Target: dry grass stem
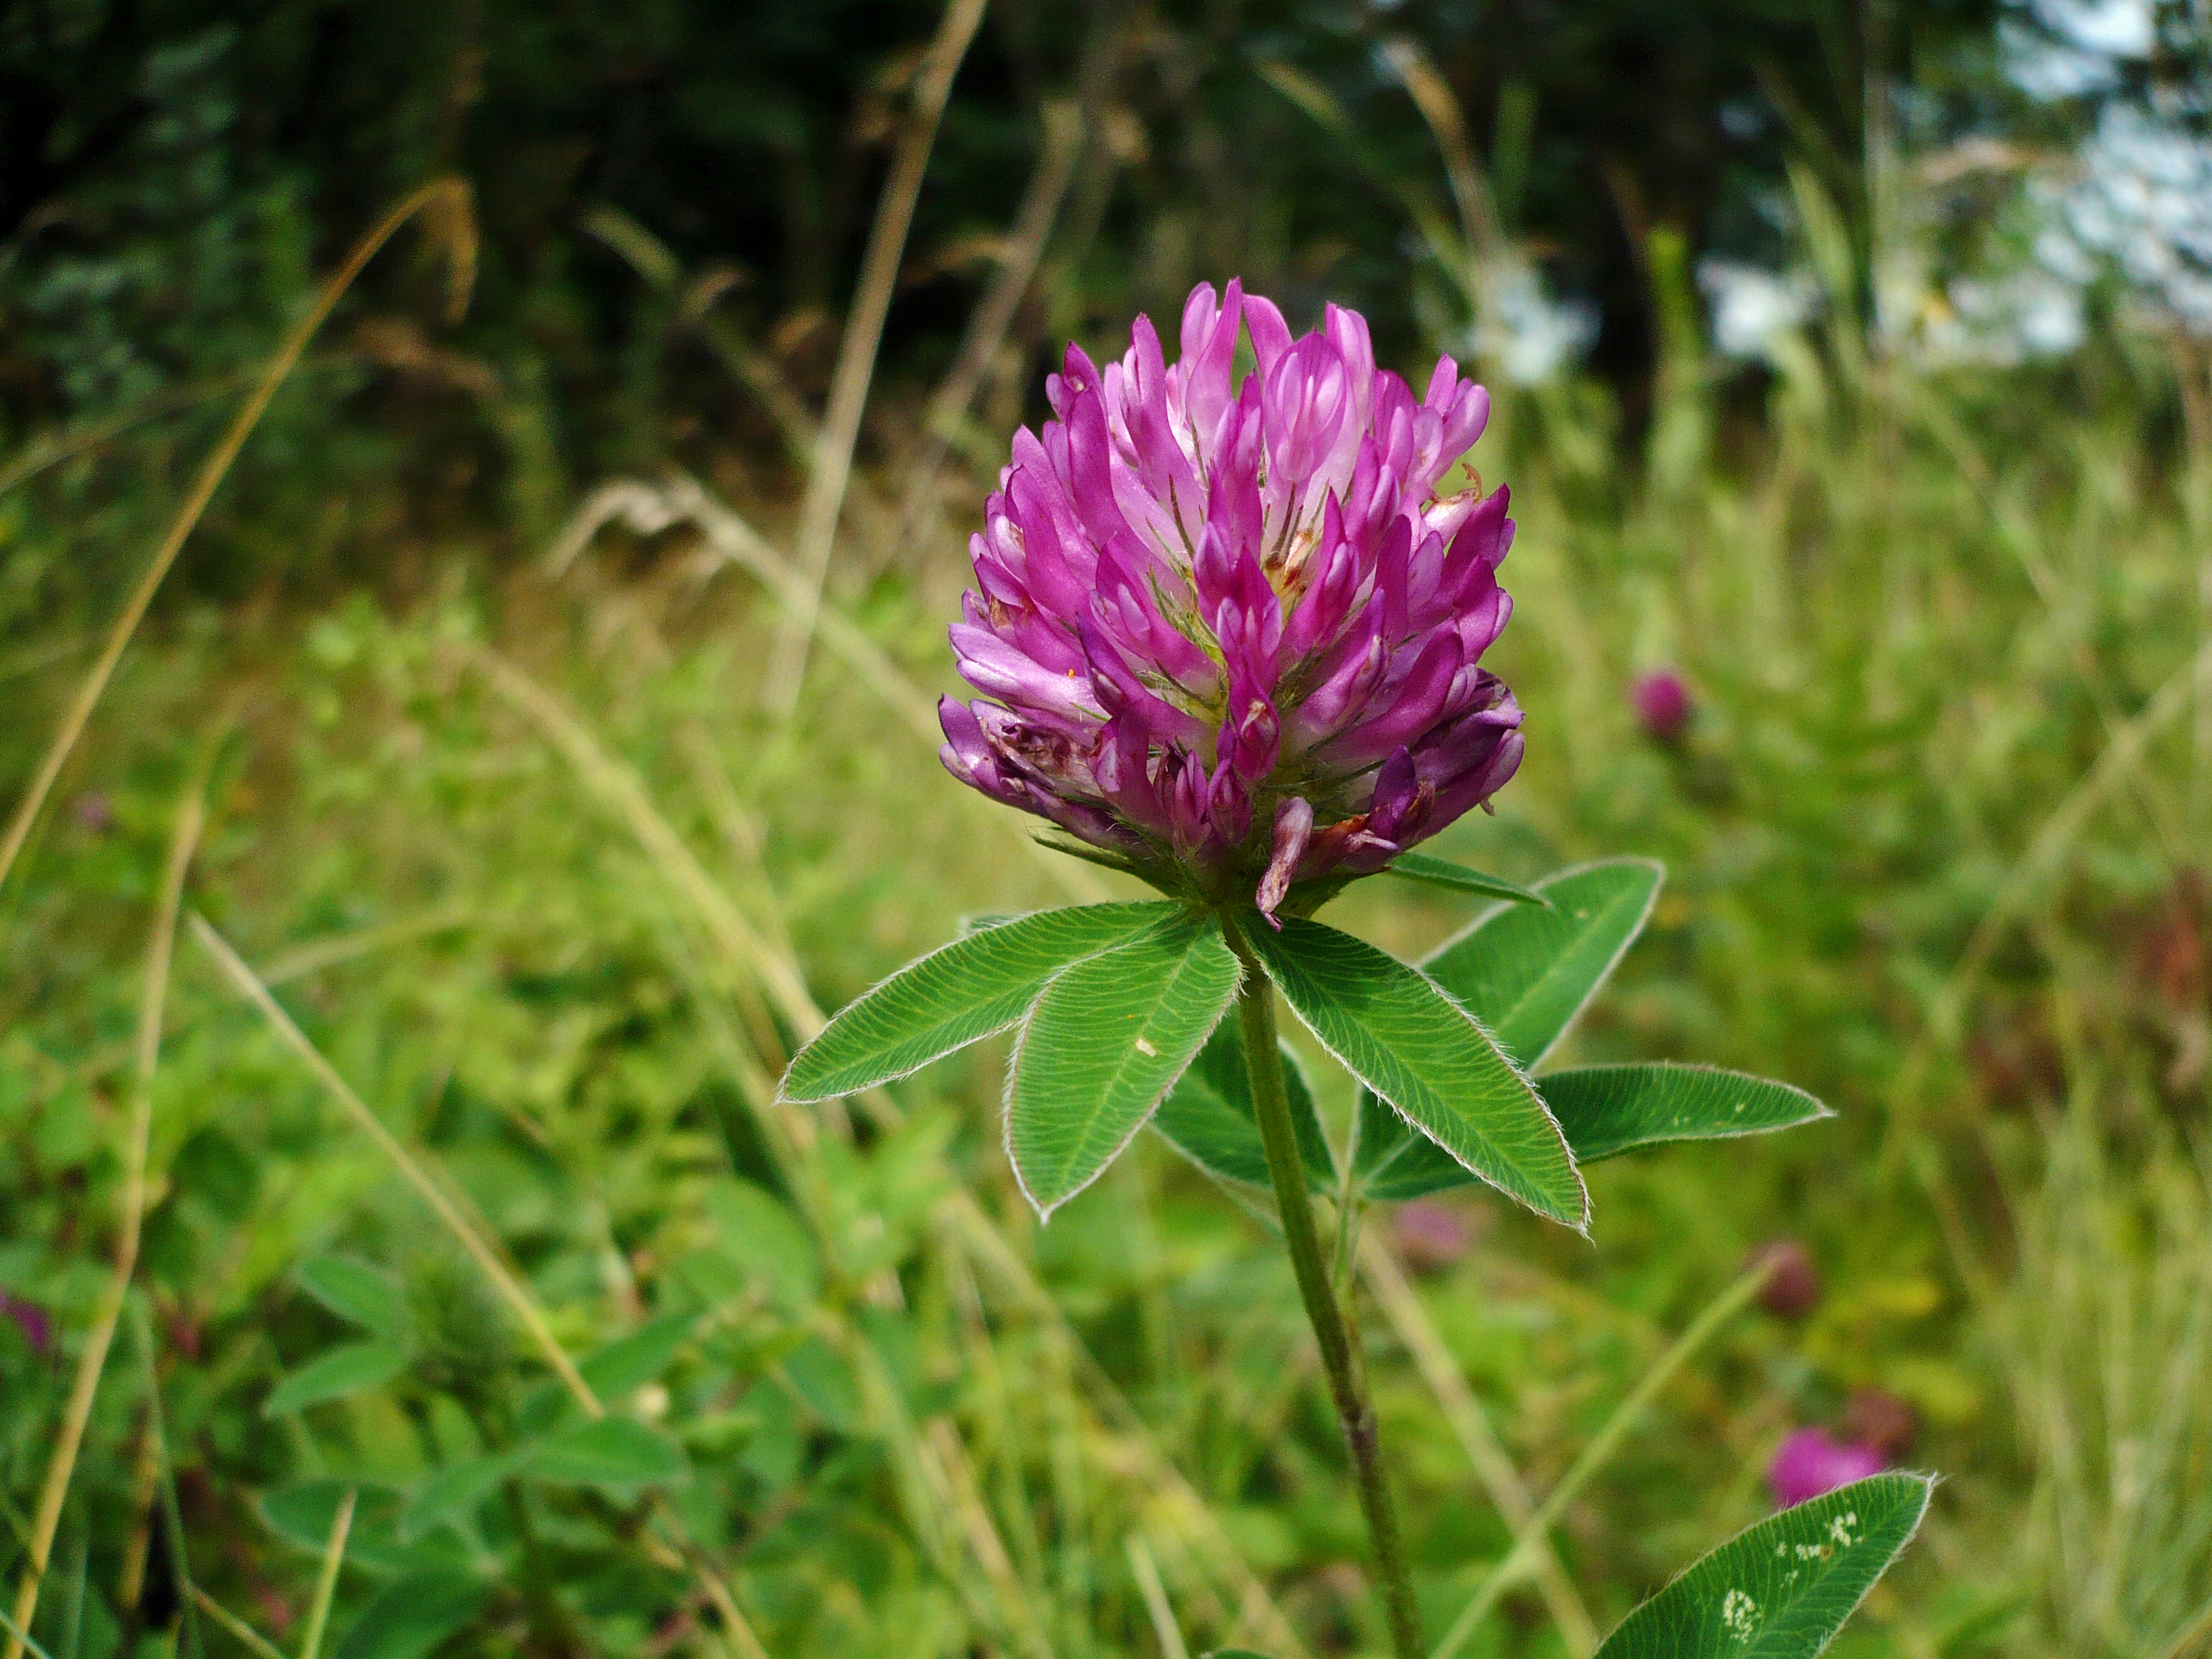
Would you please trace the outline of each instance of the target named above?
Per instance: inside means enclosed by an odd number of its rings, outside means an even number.
[[[319,1659],[355,1513],[358,1492],[349,1488],[342,1499],[323,1553],[301,1650],[301,1659]]]
[[[795,559],[805,591],[799,608],[786,618],[774,649],[764,687],[764,700],[769,709],[787,718],[796,705],[851,469],[852,459],[884,321],[931,149],[951,85],[984,14],[986,0],[951,0],[916,78],[913,106],[881,197],[842,339],[799,521]]]
[[[107,636],[106,643],[80,688],[0,842],[0,884],[4,884],[29,831],[161,583],[277,391],[296,366],[304,350],[363,268],[398,229],[419,213],[429,211],[444,239],[454,273],[454,311],[457,315],[473,275],[474,246],[465,184],[448,178],[425,185],[398,203],[362,240],[319,291],[313,303],[286,337],[210,455]]]
[[[1072,101],[1047,104],[1042,114],[1045,134],[1042,153],[1021,202],[990,287],[971,315],[952,363],[927,404],[922,424],[922,449],[909,466],[895,550],[921,544],[933,516],[935,483],[953,441],[1033,279],[1083,149],[1082,110]]]
[[[1162,1650],[1163,1659],[1189,1659],[1188,1650],[1176,1622],[1155,1560],[1140,1534],[1132,1532],[1124,1541],[1131,1567]]]
[[[281,1650],[211,1596],[199,1584],[191,1586],[191,1599],[197,1607],[219,1626],[259,1659],[288,1659]]]
[[[145,1206],[153,1108],[153,1091],[176,927],[185,881],[205,821],[204,778],[191,786],[178,814],[161,878],[140,994],[130,1116],[123,1149],[123,1181],[112,1266],[76,1370],[37,1506],[5,1651],[6,1659],[21,1659],[65,1500],[106,1363],[136,1272]]]
[[[196,913],[189,918],[197,939],[238,993],[259,1011],[270,1026],[406,1180],[486,1277],[547,1365],[582,1411],[594,1419],[605,1415],[605,1408],[558,1342],[537,1302],[459,1209],[444,1187],[381,1121],[290,1018],[265,986],[222,935]]]
[[[601,487],[579,508],[546,556],[547,568],[556,574],[565,569],[606,524],[620,522],[638,534],[658,534],[680,523],[697,530],[717,556],[757,579],[793,615],[809,593],[803,581],[739,516],[714,499],[695,479],[678,476],[659,488],[639,481],[618,481]],[[834,606],[817,601],[814,621],[816,633],[921,740],[933,749],[943,740],[933,701],[896,665],[857,625]],[[1111,896],[1108,889],[1079,864],[1035,842],[1011,815],[993,810],[988,821],[1020,846],[1075,902],[1099,902]]]

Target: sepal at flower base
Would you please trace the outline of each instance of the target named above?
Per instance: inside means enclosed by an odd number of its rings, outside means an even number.
[[[1551,901],[1540,893],[1441,859],[1417,853],[1401,853],[1380,872],[1445,890],[1550,908]]]

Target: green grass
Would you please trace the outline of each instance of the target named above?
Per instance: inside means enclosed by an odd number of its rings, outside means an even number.
[[[1380,1650],[1357,1508],[1285,1264],[1267,1228],[1152,1136],[1040,1231],[1000,1151],[1000,1039],[842,1110],[776,1106],[770,1080],[814,1019],[975,914],[1053,904],[1115,878],[1025,848],[1017,823],[951,782],[883,685],[823,647],[788,728],[757,712],[775,608],[679,529],[645,544],[611,530],[561,574],[432,550],[418,598],[306,608],[170,604],[125,661],[0,904],[0,1287],[50,1306],[64,1335],[42,1359],[0,1320],[0,1557],[11,1585],[115,1233],[146,943],[176,815],[204,777],[209,815],[183,902],[233,945],[460,1220],[451,1227],[184,926],[169,978],[135,1304],[97,1395],[34,1630],[53,1656],[239,1648],[219,1620],[184,1628],[171,1490],[192,1578],[219,1607],[296,1652],[343,1492],[358,1492],[324,1651],[350,1656],[400,1607],[468,1617],[450,1652],[1144,1655],[1227,1644],[1318,1655]],[[1789,1136],[1649,1152],[1593,1168],[1591,1243],[1479,1195],[1454,1197],[1473,1248],[1418,1281],[1413,1311],[1360,1309],[1431,1635],[1440,1636],[1513,1544],[1464,1443],[1469,1398],[1537,1504],[1765,1240],[1804,1241],[1823,1282],[1806,1316],[1725,1318],[1628,1429],[1553,1534],[1560,1571],[1508,1590],[1464,1653],[1561,1654],[1764,1509],[1763,1462],[1782,1434],[1878,1387],[1915,1408],[1910,1466],[1945,1471],[1929,1529],[1837,1651],[2181,1656],[2212,1595],[2212,1233],[2207,1233],[2205,851],[2212,769],[2186,690],[2200,649],[2197,562],[2151,385],[1929,383],[1901,375],[1783,386],[1740,453],[1713,454],[1705,394],[1679,392],[1642,476],[1621,479],[1601,414],[1571,390],[1517,402],[1475,459],[1516,489],[1515,617],[1497,659],[1528,713],[1528,763],[1489,818],[1454,829],[1436,849],[1521,880],[1595,854],[1652,854],[1671,872],[1651,927],[1563,1059],[1694,1058],[1790,1080],[1841,1113]],[[860,595],[859,633],[926,692],[949,683],[939,611],[958,553],[948,537]],[[29,638],[8,671],[5,776],[27,779],[82,668]],[[1467,902],[1403,884],[1366,884],[1330,920],[1410,955],[1463,921]],[[1625,688],[1658,663],[1688,674],[1698,713],[1679,747],[1638,732]],[[270,1414],[271,1392],[335,1349],[388,1342],[363,1386]],[[530,1319],[629,1430],[594,1441]],[[1440,1340],[1464,1391],[1440,1401],[1407,1340]],[[1314,1055],[1324,1111],[1341,1126],[1350,1085]],[[733,1598],[759,1648],[721,1622],[709,1581]]]

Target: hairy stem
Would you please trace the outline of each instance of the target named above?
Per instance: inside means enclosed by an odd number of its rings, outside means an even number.
[[[1418,1623],[1395,1510],[1383,1470],[1376,1422],[1313,1215],[1278,1052],[1271,981],[1233,921],[1224,930],[1245,970],[1237,1008],[1256,1116],[1299,1291],[1319,1348],[1333,1400],[1353,1458],[1362,1507],[1373,1539],[1396,1659],[1423,1659]]]

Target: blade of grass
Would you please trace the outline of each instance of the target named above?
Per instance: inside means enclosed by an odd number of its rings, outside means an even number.
[[[881,196],[845,330],[799,522],[796,551],[805,595],[778,635],[763,685],[763,705],[787,718],[796,705],[882,331],[927,165],[951,85],[983,15],[986,0],[950,0],[916,78],[914,106]]]
[[[1543,1502],[1528,1524],[1520,1529],[1510,1550],[1462,1610],[1432,1652],[1430,1659],[1452,1659],[1504,1594],[1528,1571],[1537,1559],[1537,1549],[1565,1509],[1606,1463],[1646,1407],[1694,1352],[1757,1295],[1772,1270],[1771,1263],[1762,1261],[1744,1273],[1710,1304],[1620,1405]]]
[[[131,1109],[122,1151],[123,1179],[112,1266],[77,1367],[33,1519],[27,1558],[15,1602],[14,1621],[27,1631],[32,1623],[54,1538],[106,1363],[136,1270],[145,1206],[154,1085],[176,926],[186,874],[205,821],[205,769],[187,791],[174,825],[159,889],[139,1001]],[[22,1638],[11,1629],[5,1650],[6,1659],[21,1659]]]
[[[947,1200],[945,1218],[979,1263],[986,1264],[1022,1312],[1036,1321],[1039,1329],[1081,1379],[1103,1426],[1121,1442],[1109,1468],[1137,1470],[1152,1493],[1158,1521],[1178,1533],[1215,1577],[1231,1589],[1258,1640],[1282,1659],[1307,1659],[1308,1650],[1202,1498],[1158,1448],[1144,1420],[1066,1320],[1066,1316],[969,1191],[961,1187]]]
[[[1955,1039],[1964,1012],[1994,952],[2046,876],[2057,868],[2105,799],[2141,767],[2150,743],[2193,702],[2198,677],[2212,661],[2212,642],[2208,642],[2113,734],[2088,769],[2046,818],[2016,862],[1932,1001],[1928,1018],[1899,1071],[1882,1146],[1881,1165],[1886,1176],[1902,1160],[1929,1195],[1955,1267],[1968,1292],[1985,1311],[1998,1294],[1994,1279],[1984,1266],[1940,1161],[1920,1127],[1920,1113],[1940,1045]]]
[[[148,1429],[156,1462],[159,1491],[171,1565],[183,1600],[182,1620],[185,1650],[198,1659],[204,1653],[195,1606],[190,1595],[195,1583],[191,1567],[190,1553],[173,1468],[167,1449],[166,1419],[160,1385],[156,1347],[143,1301],[134,1298],[131,1304],[135,1335],[146,1371]]]
[[[27,1650],[35,1659],[51,1659],[46,1650],[33,1639],[7,1613],[0,1612],[0,1631],[4,1631],[20,1650]]]
[[[191,1592],[192,1601],[219,1626],[260,1659],[288,1659],[282,1650],[209,1595],[203,1587],[194,1584]]]
[[[325,282],[307,311],[289,333],[202,470],[110,632],[106,644],[67,713],[0,842],[0,884],[3,885],[42,806],[160,585],[277,391],[340,299],[371,258],[399,228],[424,210],[435,210],[435,228],[443,234],[454,273],[455,313],[464,301],[473,270],[474,249],[465,183],[446,178],[423,186],[398,204],[355,247],[344,263]]]
[[[1163,1659],[1188,1659],[1188,1650],[1177,1626],[1152,1554],[1139,1534],[1133,1532],[1125,1540],[1126,1552],[1162,1650]]]
[[[340,1504],[323,1555],[301,1650],[301,1659],[319,1659],[356,1504],[357,1489],[349,1488]]]
[[[921,450],[907,470],[903,505],[896,546],[914,545],[921,538],[933,512],[934,486],[951,442],[1033,279],[1081,153],[1085,135],[1083,110],[1077,103],[1051,102],[1043,109],[1044,139],[1042,154],[1018,207],[992,284],[972,314],[950,367],[922,416]],[[1085,70],[1091,73],[1091,61],[1103,56],[1099,39],[1086,52]]]
[[[1498,1510],[1516,1534],[1530,1529],[1536,1517],[1536,1506],[1426,1310],[1377,1229],[1361,1231],[1358,1246],[1361,1272],[1397,1336],[1409,1352]],[[1530,1571],[1570,1656],[1577,1659],[1595,1651],[1599,1633],[1546,1534],[1535,1535]]]

